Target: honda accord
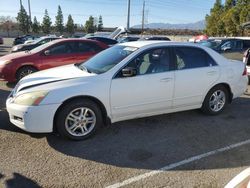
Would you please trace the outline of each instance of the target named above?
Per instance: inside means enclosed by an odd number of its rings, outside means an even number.
[[[95,133],[102,125],[119,121],[180,111],[195,109],[200,109],[207,114],[214,115],[221,113],[233,99],[242,95],[247,88],[248,78],[245,63],[238,61],[228,60],[216,52],[206,47],[193,44],[161,41],[139,41],[119,44],[103,51],[81,64],[63,66],[36,73],[23,78],[16,86],[7,99],[7,109],[11,122],[25,131],[39,133],[57,131],[61,136],[72,139],[79,140],[87,138]]]

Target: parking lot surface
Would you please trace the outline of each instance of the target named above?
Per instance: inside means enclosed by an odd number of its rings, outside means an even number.
[[[4,44],[0,45],[0,56],[2,56],[10,52],[11,47],[13,43],[13,40],[15,39],[11,38],[4,38]]]
[[[199,110],[195,110],[121,122],[100,129],[96,135],[88,140],[76,142],[62,139],[54,134],[37,134],[25,133],[11,124],[8,119],[8,115],[5,108],[5,101],[11,89],[15,85],[0,81],[0,187],[108,187],[222,187],[232,178],[250,165],[250,118],[249,114],[250,98],[250,93],[247,93],[227,107],[223,113],[217,116],[209,116],[202,114]]]

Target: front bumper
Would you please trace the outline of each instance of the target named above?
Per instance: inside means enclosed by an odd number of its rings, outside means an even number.
[[[28,106],[18,105],[11,102],[12,98],[8,98],[6,102],[6,104],[7,110],[9,114],[10,122],[20,128],[28,132],[37,133],[48,133],[53,131],[53,126],[54,116],[60,104],[41,105],[39,106]]]
[[[13,82],[16,81],[15,74],[14,72],[13,74],[13,70],[8,67],[4,66],[0,66],[0,80],[4,80],[9,82]]]

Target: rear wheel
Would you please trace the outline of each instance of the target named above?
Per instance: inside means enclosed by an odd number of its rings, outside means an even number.
[[[99,107],[95,103],[90,100],[86,99],[81,99],[83,100],[75,100],[63,106],[56,116],[56,127],[60,135],[67,138],[75,140],[82,140],[87,138],[94,134],[99,127],[100,127],[103,122],[102,114]]]
[[[210,115],[216,115],[220,113],[224,110],[228,103],[229,99],[229,93],[227,89],[222,85],[218,85],[220,86],[216,86],[210,90],[206,96],[201,109],[202,109],[202,111]]]
[[[26,76],[35,72],[37,72],[37,69],[33,68],[35,67],[28,66],[26,66],[21,68],[17,71],[16,76],[17,81],[21,80],[22,78]]]

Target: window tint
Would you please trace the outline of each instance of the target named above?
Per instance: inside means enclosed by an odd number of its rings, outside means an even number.
[[[243,42],[241,41],[236,41],[235,49],[238,50],[242,49],[243,47]]]
[[[243,48],[250,48],[250,40],[244,40],[243,43]]]
[[[54,46],[48,50],[50,50],[50,55],[57,55],[71,53],[73,52],[73,44],[67,43],[62,43],[64,44],[59,44],[55,46]]]
[[[84,53],[89,52],[97,52],[101,51],[101,49],[97,44],[88,42],[79,42],[78,45],[78,52]]]
[[[194,68],[205,67],[209,65],[214,65],[216,64],[212,58],[204,51],[200,49],[196,48],[188,47],[176,47],[175,50],[176,68],[178,70]]]
[[[142,75],[147,74],[164,72],[170,70],[170,57],[169,50],[165,48],[158,48],[160,49],[155,49],[147,51],[147,52],[140,55],[130,62],[127,66],[128,67],[132,67],[136,68],[137,72],[137,75]]]

